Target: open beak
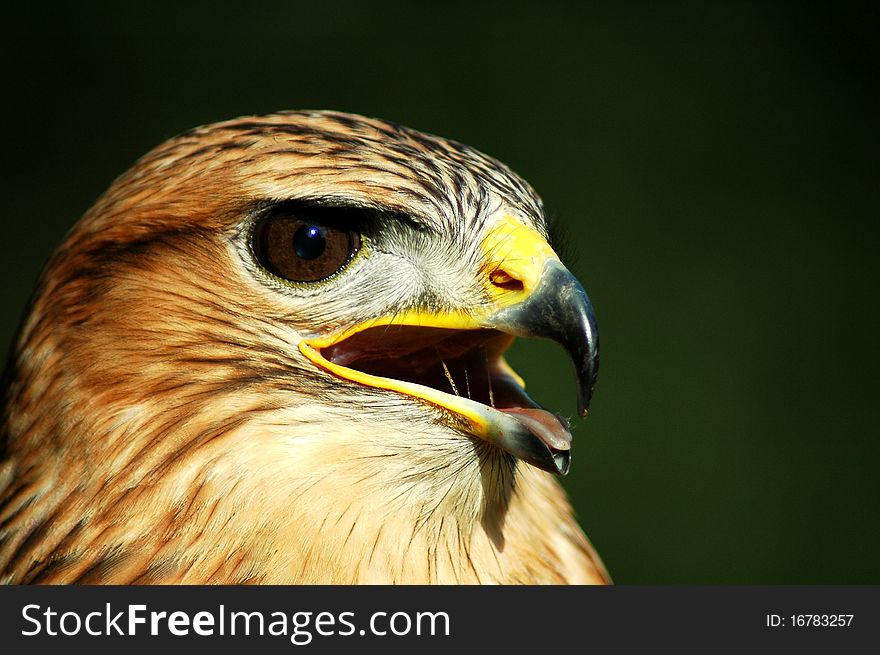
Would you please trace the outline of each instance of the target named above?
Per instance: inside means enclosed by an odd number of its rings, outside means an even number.
[[[524,382],[508,365],[502,355],[516,337],[548,338],[562,345],[574,363],[578,386],[578,408],[582,417],[586,416],[597,376],[599,360],[598,333],[593,309],[585,290],[536,231],[511,217],[505,217],[492,229],[482,243],[486,261],[485,282],[489,302],[478,310],[443,313],[415,311],[378,318],[331,335],[300,341],[300,351],[317,366],[337,376],[364,385],[409,395],[446,410],[462,429],[543,470],[565,476],[570,466],[571,436],[567,420],[540,407],[524,393]]]

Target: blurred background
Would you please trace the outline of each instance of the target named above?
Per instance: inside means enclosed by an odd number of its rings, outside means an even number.
[[[193,125],[285,108],[333,108],[385,118],[467,143],[506,162],[532,183],[567,230],[569,259],[597,306],[602,344],[602,368],[590,417],[577,425],[573,470],[565,482],[582,523],[619,583],[880,583],[880,515],[877,315],[880,119],[877,22],[860,6],[764,3],[505,3],[336,2],[132,3],[8,10],[3,48],[4,116],[0,344],[7,349],[41,267],[73,222],[117,176],[150,148]],[[574,416],[574,377],[561,350],[550,343],[517,344],[511,358],[537,400]]]

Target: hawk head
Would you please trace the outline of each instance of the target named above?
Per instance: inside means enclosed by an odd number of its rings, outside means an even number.
[[[580,412],[586,414],[598,366],[597,328],[588,296],[548,244],[548,228],[538,195],[506,166],[466,146],[378,120],[332,112],[290,112],[235,120],[192,130],[156,148],[120,177],[71,231],[42,276],[11,361],[7,406],[3,418],[6,458],[1,470],[0,567],[11,582],[583,582],[604,580],[605,572],[576,523],[554,476],[569,469],[571,437],[565,420],[533,403],[503,355],[516,336],[549,338],[563,345],[575,364]]]

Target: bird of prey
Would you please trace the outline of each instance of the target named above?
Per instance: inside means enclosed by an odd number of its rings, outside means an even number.
[[[567,420],[541,408],[525,394],[523,381],[503,359],[515,337],[548,338],[564,346],[575,365],[581,414],[586,414],[598,366],[598,336],[589,296],[552,250],[541,201],[531,187],[503,164],[465,145],[379,120],[330,111],[295,111],[237,119],[193,129],[155,148],[115,181],[68,234],[42,274],[7,367],[0,465],[0,582],[109,584],[604,583],[608,575],[580,527],[556,478],[569,468],[571,437]]]

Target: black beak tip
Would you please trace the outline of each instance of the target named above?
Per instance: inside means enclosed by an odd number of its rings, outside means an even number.
[[[577,397],[578,411],[581,418],[586,418],[593,395],[599,371],[599,354],[597,333],[595,327],[595,319],[593,319],[589,336],[587,340],[588,346],[579,352],[575,350],[575,361],[581,361],[580,366],[576,366],[577,378]]]
[[[589,376],[579,377],[578,382],[578,392],[577,396],[578,406],[578,412],[581,418],[586,418],[593,395],[596,379],[595,375],[587,375]]]
[[[578,414],[583,420],[587,416],[592,395],[591,391],[585,391],[579,388],[578,399]]]

